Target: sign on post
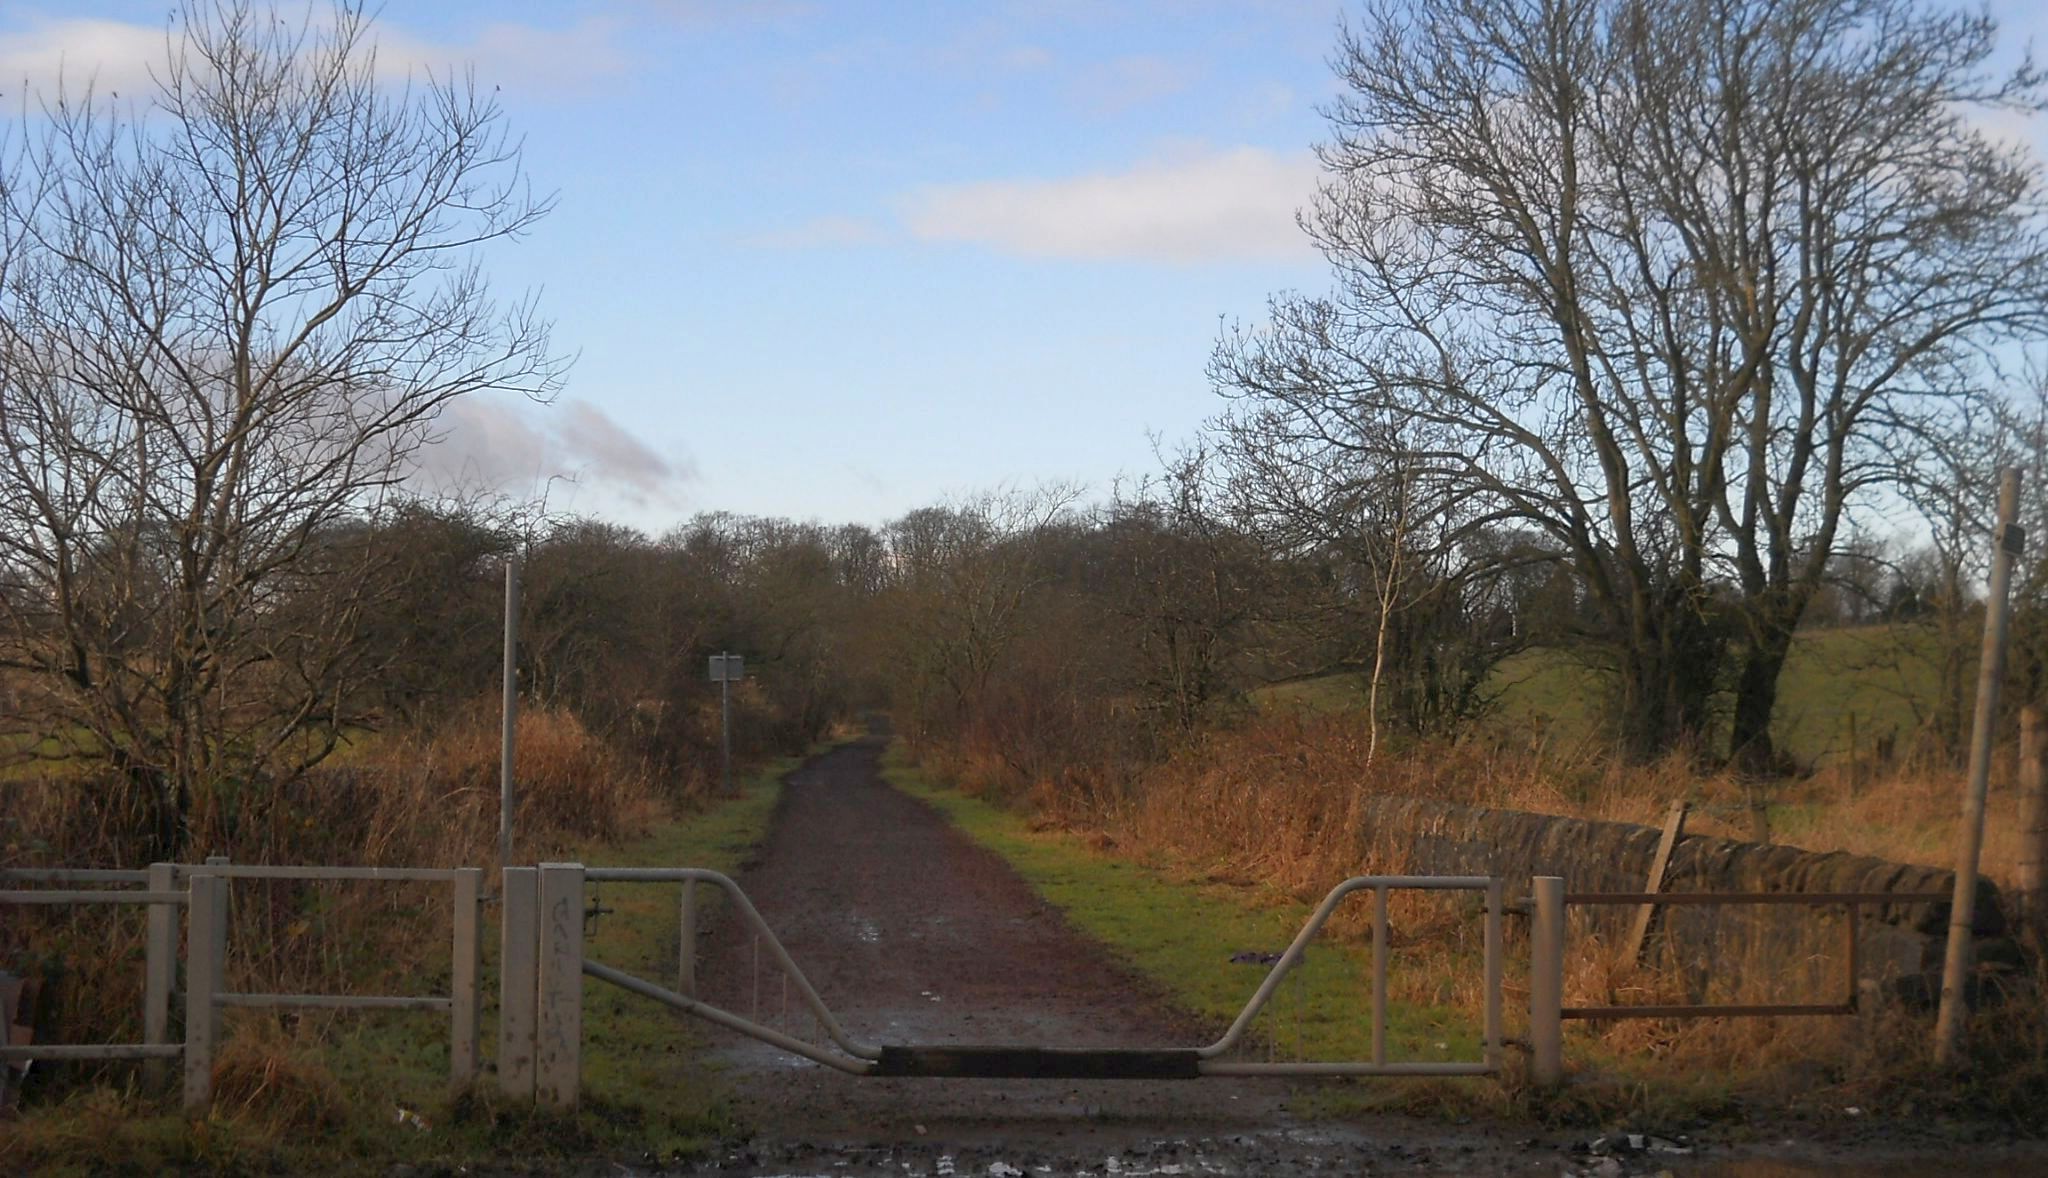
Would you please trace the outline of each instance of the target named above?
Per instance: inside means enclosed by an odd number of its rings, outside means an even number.
[[[736,682],[744,679],[744,663],[743,656],[736,654],[718,654],[709,657],[709,679],[714,682]]]

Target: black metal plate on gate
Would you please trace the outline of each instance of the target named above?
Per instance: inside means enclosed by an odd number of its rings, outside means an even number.
[[[902,1077],[1106,1079],[1193,1079],[1199,1077],[1199,1053],[1193,1049],[1064,1049],[1006,1046],[884,1046],[872,1075]]]

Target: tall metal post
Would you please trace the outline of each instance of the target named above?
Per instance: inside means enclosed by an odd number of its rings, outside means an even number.
[[[501,866],[512,863],[514,808],[514,775],[517,711],[516,688],[517,635],[520,604],[520,566],[517,556],[508,559],[505,571],[505,596],[502,685],[501,790],[499,840],[499,857]]]
[[[1956,1060],[1965,1010],[1965,986],[1972,959],[1971,933],[1974,917],[1986,798],[1999,692],[2005,665],[2009,589],[2013,564],[2023,548],[2024,535],[2016,523],[2020,477],[2016,468],[2002,470],[1998,498],[1998,522],[1986,606],[1986,619],[1975,710],[1971,754],[1935,1039],[1936,1062],[1948,1065]]]
[[[730,741],[730,705],[731,657],[729,653],[721,651],[721,670],[722,702],[721,716],[722,728],[722,792],[729,796],[732,792]]]
[[[210,944],[212,963],[212,975],[217,988],[225,988],[227,975],[227,951],[230,932],[229,914],[230,884],[226,878],[216,878],[216,886],[211,890],[209,903],[213,922],[213,934]],[[223,1009],[215,1005],[210,1007],[210,1036],[217,1042],[222,1034]],[[232,861],[225,855],[206,856],[205,863],[209,866],[226,866]],[[188,946],[188,957],[193,952]],[[188,960],[188,974],[191,967]]]

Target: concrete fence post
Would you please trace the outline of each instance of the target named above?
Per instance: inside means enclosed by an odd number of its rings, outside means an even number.
[[[549,863],[540,865],[540,937],[538,1015],[536,1027],[536,1101],[544,1106],[561,1111],[573,1110],[578,1104],[580,1073],[584,899],[584,867],[580,864]]]
[[[218,946],[224,940],[216,894],[225,887],[225,880],[196,874],[189,879],[185,1036],[183,1059],[182,1109],[188,1118],[202,1118],[209,1112],[215,1040],[216,993],[220,986]]]
[[[538,985],[538,871],[532,867],[504,867],[502,873],[500,988],[501,992],[498,1055],[499,1086],[504,1095],[517,1101],[533,1101],[535,1093],[535,1032]]]
[[[679,918],[678,979],[677,992],[688,998],[696,998],[697,931],[698,919],[695,880],[686,880],[680,885]]]
[[[169,1044],[170,1008],[177,964],[178,906],[173,904],[153,904],[148,907],[145,955],[144,1022],[144,1043],[151,1046]],[[177,866],[169,863],[154,863],[148,868],[147,889],[153,892],[170,892],[177,889]],[[145,1074],[152,1085],[160,1086],[165,1081],[166,1069],[164,1060],[152,1060],[145,1064]]]
[[[479,1066],[479,1027],[481,1012],[479,981],[481,958],[480,918],[482,870],[477,868],[460,868],[453,883],[451,980],[450,985],[450,1084],[458,1092],[474,1082]]]
[[[1562,1035],[1563,953],[1565,926],[1564,880],[1560,877],[1539,876],[1532,880],[1532,919],[1530,995],[1530,1036],[1532,1055],[1532,1079],[1538,1086],[1548,1088],[1563,1083]]]
[[[217,989],[226,989],[227,956],[230,926],[230,908],[229,904],[231,885],[227,879],[216,879],[217,886],[211,889],[211,913],[215,932],[211,945],[213,982]],[[210,1008],[211,1027],[209,1033],[212,1039],[218,1041],[222,1032],[222,1008],[213,1004]],[[206,857],[205,863],[210,866],[225,866],[231,863],[230,857],[222,854]]]

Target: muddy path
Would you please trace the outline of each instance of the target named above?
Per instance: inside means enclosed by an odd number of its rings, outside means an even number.
[[[1209,1041],[1221,1030],[1176,1014],[1158,989],[1073,929],[997,856],[971,842],[925,804],[885,785],[878,770],[883,740],[874,737],[824,753],[790,775],[770,834],[739,882],[848,1031],[871,1043],[1182,1047]],[[1556,1172],[1555,1154],[1509,1136],[1392,1119],[1383,1124],[1312,1125],[1290,1115],[1288,1083],[1274,1080],[1118,1081],[879,1079],[852,1077],[751,1040],[711,1031],[741,1118],[759,1134],[718,1159],[725,1172],[941,1173],[1104,1172],[1113,1157],[1120,1173],[1273,1173],[1299,1166],[1344,1172],[1391,1167],[1406,1172]],[[737,921],[725,921],[703,943],[702,986],[708,1000],[823,1043],[797,999]]]
[[[1086,1175],[1516,1174],[1624,1176],[1674,1172],[1699,1178],[1776,1178],[1822,1174],[1907,1178],[1952,1172],[1953,1150],[1936,1169],[1916,1162],[1931,1146],[1891,1132],[1864,1131],[1850,1139],[1702,1130],[1728,1144],[1697,1141],[1684,1157],[1658,1152],[1590,1157],[1583,1144],[1596,1133],[1389,1116],[1313,1120],[1293,1113],[1294,1084],[1272,1078],[1135,1081],[881,1079],[852,1077],[749,1039],[704,1027],[748,1135],[673,1173],[752,1175]],[[738,881],[846,1028],[869,1043],[1183,1047],[1211,1041],[1221,1029],[1178,1014],[1155,985],[1120,965],[1104,947],[1075,931],[997,856],[973,843],[927,805],[886,785],[878,770],[884,740],[877,736],[821,754],[790,774],[770,834]],[[826,1039],[737,920],[706,929],[700,947],[702,993],[713,1003],[823,1045]],[[2021,1146],[1977,1151],[1988,1172],[2048,1173],[2048,1152]]]

